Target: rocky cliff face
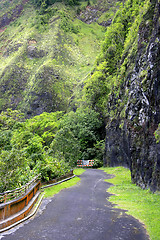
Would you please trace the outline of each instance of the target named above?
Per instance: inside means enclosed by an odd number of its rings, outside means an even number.
[[[154,133],[160,122],[160,41],[160,3],[157,1],[152,1],[150,6],[147,12],[144,16],[139,28],[137,47],[136,55],[130,57],[130,64],[132,61],[132,70],[126,65],[126,69],[127,75],[121,87],[118,98],[114,93],[111,94],[108,106],[108,111],[115,110],[116,105],[118,114],[113,118],[108,118],[106,130],[105,164],[112,166],[119,165],[130,166],[131,172],[132,180],[143,188],[151,188],[151,191],[160,190],[160,144],[156,143]],[[126,104],[120,104],[124,102]]]

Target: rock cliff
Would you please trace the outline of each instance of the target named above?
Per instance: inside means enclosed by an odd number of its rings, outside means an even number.
[[[121,64],[125,62],[125,56],[130,60],[125,66],[125,70],[126,74],[120,88],[119,95],[115,94],[115,90],[111,93],[108,104],[108,112],[115,111],[117,112],[116,116],[106,118],[106,136],[105,155],[104,164],[112,166],[119,165],[130,166],[131,172],[132,180],[143,188],[149,188],[153,191],[160,190],[160,144],[156,142],[154,133],[157,128],[160,121],[160,41],[160,4],[158,1],[152,0],[149,7],[140,24],[138,32],[136,55],[127,55],[122,57]]]

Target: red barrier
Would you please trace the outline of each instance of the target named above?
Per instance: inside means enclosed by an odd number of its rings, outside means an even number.
[[[93,167],[94,164],[94,160],[77,160],[77,167]]]

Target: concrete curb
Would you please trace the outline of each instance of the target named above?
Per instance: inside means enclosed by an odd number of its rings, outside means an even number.
[[[55,183],[51,184],[41,187],[41,189],[43,189],[51,187],[55,185],[57,185],[69,180],[75,177],[76,177],[76,175],[72,175],[74,176],[67,178]]]

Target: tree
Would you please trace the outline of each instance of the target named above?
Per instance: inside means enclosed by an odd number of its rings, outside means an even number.
[[[64,126],[57,132],[53,141],[50,146],[52,150],[53,155],[55,155],[55,152],[58,158],[64,158],[66,162],[67,162],[72,166],[74,166],[75,165],[77,160],[81,157],[81,152],[80,145],[77,138],[75,136],[71,130],[68,126]]]
[[[103,124],[101,119],[100,118],[98,113],[97,113],[93,110],[87,109],[83,110],[78,108],[76,112],[68,112],[70,113],[64,115],[60,121],[59,128],[51,145],[51,148],[54,153],[58,153],[62,155],[64,157],[65,161],[74,166],[77,160],[82,158],[87,159],[91,159],[95,157],[97,153],[94,149],[94,145],[100,140],[100,130]]]
[[[10,189],[18,187],[27,182],[34,176],[38,173],[41,173],[42,180],[47,181],[53,178],[61,175],[66,173],[70,168],[67,163],[66,164],[62,158],[57,159],[57,156],[51,156],[49,148],[50,144],[53,140],[58,128],[58,123],[63,114],[62,112],[50,113],[44,113],[31,119],[29,119],[23,122],[19,122],[23,119],[21,113],[17,111],[13,111],[9,109],[8,111],[0,113],[0,180],[0,191],[4,191]]]
[[[21,181],[22,179],[27,181],[28,181],[28,177],[26,173],[27,161],[26,157],[24,152],[13,148],[11,151],[6,151],[2,150],[0,156],[0,180],[1,178],[0,185],[0,192],[2,192],[6,190],[15,188],[19,186],[20,187],[23,182]],[[25,176],[25,179],[23,177],[21,176]]]

